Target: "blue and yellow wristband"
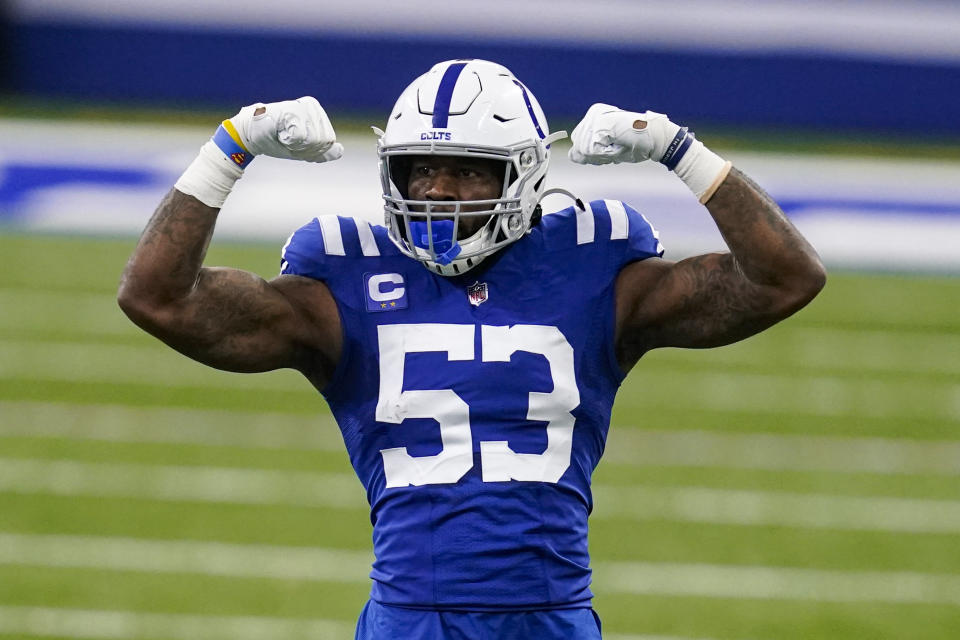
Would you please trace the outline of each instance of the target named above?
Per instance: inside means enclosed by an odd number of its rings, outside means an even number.
[[[240,168],[243,169],[252,161],[255,155],[248,150],[244,145],[238,133],[230,120],[224,120],[215,133],[212,140],[221,151],[233,162]]]

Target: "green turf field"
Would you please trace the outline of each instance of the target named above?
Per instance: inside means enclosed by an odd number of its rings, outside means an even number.
[[[591,544],[595,565],[596,604],[609,640],[956,639],[960,629],[960,278],[833,274],[824,292],[808,309],[766,333],[739,345],[708,351],[663,350],[644,358],[621,389],[606,457],[596,475]],[[363,497],[323,400],[291,371],[252,376],[217,372],[191,362],[142,333],[124,318],[113,300],[118,277],[134,241],[0,234],[0,638],[231,639],[348,638],[366,594],[370,531]],[[278,266],[277,247],[214,245],[208,262],[242,267],[270,276]]]

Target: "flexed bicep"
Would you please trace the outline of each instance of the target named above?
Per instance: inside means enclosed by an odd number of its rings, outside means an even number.
[[[327,287],[321,282],[296,276],[281,276],[269,282],[252,273],[230,268],[203,268],[200,273],[196,285],[189,294],[158,313],[144,328],[180,352],[196,360],[220,369],[239,372],[256,372],[284,368],[296,368],[308,374],[313,381],[327,377],[334,369],[340,353],[340,328],[335,303]]]
[[[629,265],[621,272],[617,282],[618,312],[617,354],[622,368],[625,372],[647,351],[660,347],[708,348],[728,344],[762,331],[782,318],[776,303],[776,292],[746,279],[733,256],[728,253],[713,253],[692,257],[676,263],[653,259]],[[634,291],[643,291],[645,295],[637,296]]]
[[[339,319],[332,296],[324,283],[307,278],[285,275],[268,282],[254,274],[236,269],[201,267],[219,210],[173,188],[162,202],[148,224],[123,273],[118,298],[121,308],[137,325],[187,356],[214,367],[232,371],[250,372],[292,367],[304,371],[315,385],[320,385],[333,368],[339,356],[340,342]]]
[[[730,249],[730,253],[715,253],[692,257],[675,263],[649,260],[629,265],[621,271],[617,284],[617,351],[622,369],[628,370],[647,350],[667,346],[700,348],[724,345],[750,336],[791,315],[809,302],[825,284],[825,273],[816,253],[769,196],[746,176],[734,168],[706,204]]]

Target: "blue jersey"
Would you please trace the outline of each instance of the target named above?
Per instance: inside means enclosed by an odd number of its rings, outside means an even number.
[[[614,288],[617,274],[626,263],[663,254],[655,231],[639,213],[619,201],[593,201],[585,212],[572,207],[543,217],[530,233],[463,276],[444,278],[398,252],[384,228],[351,218],[321,217],[297,230],[284,247],[282,272],[323,280],[336,298],[343,328],[342,358],[323,393],[340,427],[353,466],[365,488],[371,509],[374,551],[372,599],[384,604],[436,610],[495,611],[587,607],[591,599],[586,520],[592,508],[590,477],[603,451],[615,392],[623,378],[614,351]]]

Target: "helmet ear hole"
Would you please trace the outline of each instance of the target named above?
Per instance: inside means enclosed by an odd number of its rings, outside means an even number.
[[[532,228],[537,226],[540,222],[543,214],[541,205],[537,204],[531,217],[530,226]]]

